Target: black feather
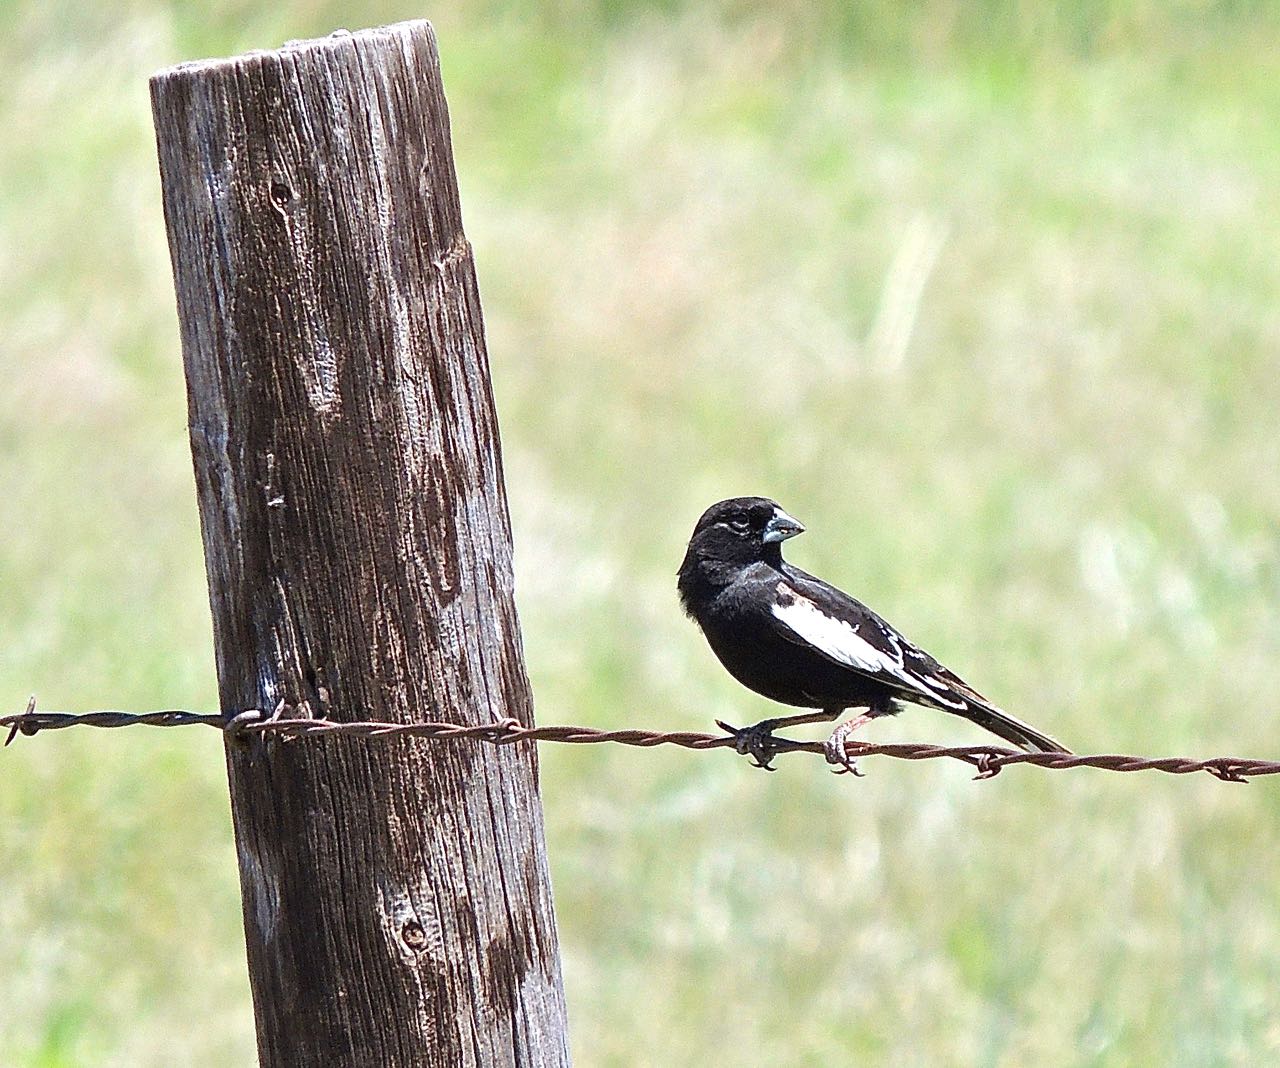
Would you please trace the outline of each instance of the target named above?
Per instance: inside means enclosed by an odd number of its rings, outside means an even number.
[[[889,714],[898,700],[936,708],[966,718],[1023,749],[1067,752],[1058,742],[997,708],[950,670],[908,640],[872,610],[835,587],[782,561],[780,541],[802,530],[777,504],[765,498],[736,498],[713,505],[698,521],[679,573],[678,588],[685,611],[696,620],[721,663],[741,684],[781,704],[828,710],[833,717],[846,708],[867,708],[871,715]]]

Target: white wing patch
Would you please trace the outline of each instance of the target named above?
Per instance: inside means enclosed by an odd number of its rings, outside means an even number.
[[[794,633],[833,660],[872,675],[889,675],[909,688],[933,701],[950,708],[965,709],[969,703],[956,697],[945,682],[932,676],[919,676],[906,667],[904,652],[898,635],[886,631],[885,637],[894,650],[893,654],[878,649],[861,636],[853,625],[827,614],[811,601],[787,591],[794,599],[786,603],[775,603],[771,610],[775,617]]]

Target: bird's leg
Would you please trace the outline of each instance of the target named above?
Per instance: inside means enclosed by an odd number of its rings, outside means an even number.
[[[773,735],[774,730],[783,727],[832,719],[839,714],[838,710],[818,712],[766,719],[748,727],[736,728],[720,720],[716,720],[717,726],[735,737],[735,749],[739,754],[752,756],[756,766],[771,771],[776,770],[771,763],[778,750]]]
[[[876,712],[873,708],[866,713],[859,715],[840,724],[835,728],[825,744],[824,751],[827,762],[834,765],[833,771],[838,774],[851,773],[860,777],[855,760],[848,755],[845,746],[846,739],[857,730],[875,717]]]

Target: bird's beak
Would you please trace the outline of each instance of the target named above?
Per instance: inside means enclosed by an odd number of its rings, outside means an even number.
[[[765,527],[762,540],[766,543],[781,542],[796,535],[803,533],[805,529],[797,520],[779,509],[774,514]]]

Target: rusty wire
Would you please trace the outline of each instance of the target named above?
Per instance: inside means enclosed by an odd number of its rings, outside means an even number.
[[[525,726],[513,719],[478,725],[437,722],[394,723],[375,721],[340,722],[314,718],[288,718],[283,704],[268,714],[253,709],[231,717],[172,709],[137,714],[106,710],[80,714],[37,711],[33,697],[23,713],[0,716],[0,731],[8,730],[5,746],[18,736],[75,726],[110,728],[144,725],[170,727],[198,724],[215,727],[234,737],[271,735],[286,738],[319,735],[337,735],[347,737],[408,737],[434,739],[466,739],[502,745],[525,741],[588,744],[607,742],[640,747],[671,745],[694,750],[736,748],[734,735],[633,729],[606,730],[577,726]],[[1177,775],[1205,772],[1225,781],[1244,782],[1251,777],[1280,774],[1280,761],[1238,757],[1188,758],[1098,754],[1031,753],[997,746],[941,746],[919,743],[874,744],[849,740],[845,749],[851,758],[879,756],[908,760],[951,759],[965,763],[977,770],[977,778],[990,778],[1007,766],[1023,764],[1054,770],[1087,767],[1115,772],[1158,771]],[[824,754],[823,742],[774,738],[776,753],[799,752]]]

